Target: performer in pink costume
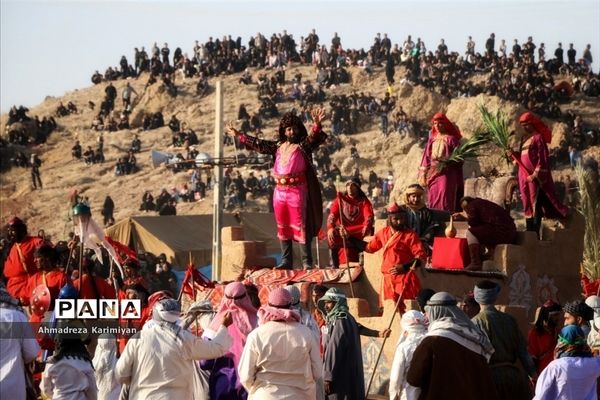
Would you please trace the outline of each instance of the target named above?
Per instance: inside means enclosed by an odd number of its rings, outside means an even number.
[[[423,186],[427,186],[428,194],[428,208],[443,210],[450,212],[458,211],[458,200],[463,197],[464,187],[462,163],[449,163],[440,170],[438,168],[440,161],[447,159],[459,144],[462,136],[457,127],[442,113],[436,113],[432,120],[432,130],[423,155],[419,172],[419,183]]]
[[[551,218],[563,218],[567,216],[568,208],[560,203],[555,193],[555,188],[550,169],[548,144],[551,140],[552,131],[536,116],[530,112],[525,112],[520,116],[519,121],[525,132],[521,142],[519,154],[509,152],[519,167],[518,174],[519,186],[523,208],[523,212],[526,219],[526,227],[528,231],[534,231],[539,235],[542,217]]]
[[[279,137],[277,141],[263,140],[241,133],[230,124],[227,128],[229,133],[239,137],[240,142],[249,149],[265,154],[274,155],[274,166],[273,170],[276,183],[273,200],[278,237],[280,241],[283,255],[281,263],[278,268],[289,269],[293,268],[292,242],[295,241],[301,244],[303,268],[308,269],[313,267],[311,247],[312,238],[317,235],[322,224],[323,210],[320,186],[312,164],[312,153],[320,144],[324,142],[327,136],[322,130],[321,124],[325,116],[324,109],[318,108],[311,112],[313,126],[310,135],[307,131],[299,117],[291,113],[285,114],[279,124]]]

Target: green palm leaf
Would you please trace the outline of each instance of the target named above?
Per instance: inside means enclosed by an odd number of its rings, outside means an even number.
[[[508,150],[512,150],[511,143],[512,138],[515,132],[511,132],[509,128],[510,126],[509,120],[506,114],[499,109],[493,114],[489,111],[487,107],[483,105],[479,105],[479,110],[481,115],[483,126],[483,135],[492,143],[503,150],[503,154],[507,162],[510,163],[510,158],[504,153]]]
[[[441,160],[437,166],[437,171],[440,172],[450,163],[462,163],[469,159],[472,159],[478,157],[478,148],[482,145],[488,142],[488,138],[480,133],[478,133],[466,140],[461,141],[460,143],[453,151],[447,159]]]
[[[584,215],[585,219],[584,252],[582,265],[585,275],[592,280],[600,278],[600,196],[593,183],[592,175],[582,167],[579,162],[575,169],[577,179],[579,187],[580,200],[579,211]]]

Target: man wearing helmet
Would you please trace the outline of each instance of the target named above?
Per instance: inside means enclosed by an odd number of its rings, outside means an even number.
[[[311,114],[314,125],[309,135],[301,119],[293,113],[287,113],[281,120],[279,126],[279,137],[277,141],[262,140],[242,133],[236,129],[231,124],[227,127],[229,134],[238,136],[240,141],[247,149],[256,151],[263,154],[271,154],[274,158],[274,165],[273,169],[276,183],[273,200],[278,237],[280,241],[283,255],[282,261],[279,268],[288,269],[293,268],[292,242],[295,241],[301,244],[302,262],[303,268],[308,269],[313,267],[311,248],[312,238],[317,235],[322,224],[323,212],[320,186],[312,162],[312,153],[320,144],[324,142],[327,136],[322,130],[321,123],[325,117],[325,111],[321,108],[315,108]]]

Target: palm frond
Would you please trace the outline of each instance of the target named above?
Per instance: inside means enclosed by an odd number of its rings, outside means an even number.
[[[508,116],[499,109],[494,114],[485,106],[481,104],[479,107],[483,125],[483,135],[492,143],[503,150],[503,154],[507,162],[510,162],[510,158],[504,153],[508,150],[511,150],[511,143],[512,137],[515,133],[510,131],[510,125]]]
[[[437,166],[437,171],[440,172],[450,163],[462,163],[469,159],[475,158],[479,155],[478,148],[482,145],[488,142],[488,138],[479,133],[478,133],[468,139],[461,141],[459,145],[455,148],[448,158],[440,161]]]
[[[585,217],[585,227],[584,244],[583,269],[586,276],[591,279],[596,279],[600,278],[600,194],[594,185],[590,172],[585,170],[580,163],[576,166],[575,170],[579,188],[580,197],[579,210]]]

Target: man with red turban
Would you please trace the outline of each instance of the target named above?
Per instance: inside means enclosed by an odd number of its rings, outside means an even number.
[[[327,136],[322,130],[321,123],[325,117],[325,111],[321,108],[312,109],[311,115],[313,122],[313,127],[309,135],[301,119],[293,113],[288,113],[284,115],[279,124],[279,137],[277,141],[262,140],[242,133],[231,125],[227,126],[229,134],[238,136],[240,141],[247,149],[274,156],[274,165],[273,170],[276,183],[273,199],[273,204],[277,226],[277,234],[280,241],[283,255],[279,268],[293,269],[293,261],[292,244],[294,240],[301,244],[302,264],[304,269],[313,269],[313,262],[311,248],[312,238],[317,235],[321,227],[323,216],[323,211],[320,186],[312,162],[312,153],[320,144],[324,142]]]
[[[383,307],[383,301],[390,299],[397,301],[399,297],[403,299],[414,299],[421,290],[419,281],[415,274],[408,271],[425,263],[427,256],[426,251],[416,232],[407,226],[407,208],[393,203],[388,208],[388,222],[387,226],[377,231],[371,241],[367,243],[349,238],[357,245],[363,243],[364,252],[373,253],[382,250],[382,258],[381,271],[383,275],[382,287],[379,293],[380,301],[380,307]]]
[[[528,231],[534,231],[539,235],[542,217],[551,218],[565,218],[568,210],[557,198],[555,188],[550,169],[548,144],[551,140],[551,130],[536,116],[530,112],[526,112],[520,116],[519,121],[526,134],[521,138],[520,153],[509,152],[519,166],[518,178],[523,210],[526,220],[526,227]]]
[[[462,136],[457,127],[442,113],[436,113],[432,120],[432,129],[422,159],[418,176],[420,184],[428,188],[428,208],[443,210],[450,212],[458,211],[458,201],[463,195],[464,187],[462,163],[446,163],[443,167],[440,163],[448,159],[459,144]]]

